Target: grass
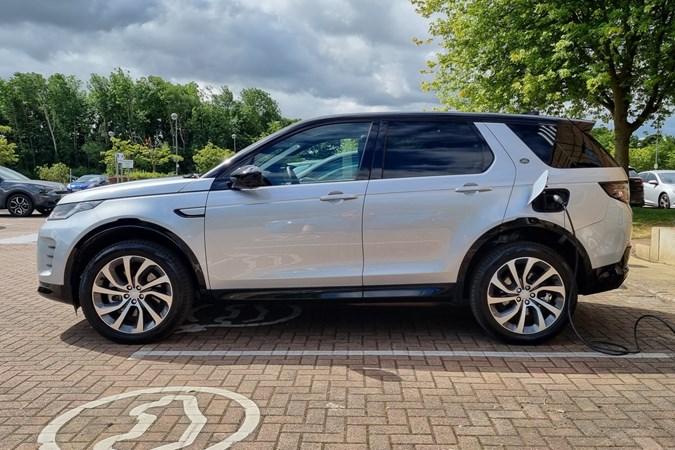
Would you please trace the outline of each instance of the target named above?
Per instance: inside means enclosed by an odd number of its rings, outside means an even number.
[[[632,239],[636,239],[651,238],[651,228],[656,226],[667,227],[675,227],[675,209],[667,209],[669,210],[652,208],[633,208],[633,228]]]

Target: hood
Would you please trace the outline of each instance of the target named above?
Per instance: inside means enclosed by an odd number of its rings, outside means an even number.
[[[16,185],[19,184],[34,186],[39,187],[46,187],[55,190],[65,190],[65,185],[57,182],[46,181],[40,180],[16,180],[8,179],[4,182],[12,183]]]
[[[88,201],[103,200],[145,196],[160,195],[177,193],[183,191],[193,191],[208,190],[214,179],[208,178],[193,178],[172,177],[119,183],[102,186],[71,193],[62,198],[60,204]]]

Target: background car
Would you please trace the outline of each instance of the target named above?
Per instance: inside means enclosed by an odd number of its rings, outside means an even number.
[[[104,175],[99,175],[92,174],[88,175],[84,175],[71,182],[67,185],[67,191],[72,192],[89,188],[106,185],[109,183],[108,177]]]
[[[659,208],[671,208],[675,203],[675,170],[654,170],[642,172],[638,175],[644,180],[644,197],[645,205],[650,206],[655,206]]]
[[[629,166],[628,171],[629,186],[630,196],[630,205],[633,206],[640,207],[644,206],[644,189],[643,180],[635,170],[635,169]]]
[[[15,171],[0,165],[0,209],[7,209],[12,216],[30,216],[36,208],[43,215],[49,214],[66,191],[64,184],[40,180],[32,180],[25,176]]]

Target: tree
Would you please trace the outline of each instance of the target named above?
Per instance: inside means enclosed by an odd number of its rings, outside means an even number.
[[[193,160],[195,164],[197,173],[202,173],[206,172],[234,154],[232,150],[220,148],[209,142],[205,147],[196,151],[193,157]]]
[[[429,71],[435,78],[423,86],[437,92],[442,103],[459,109],[492,110],[511,112],[538,110],[547,113],[610,118],[614,121],[616,158],[625,168],[628,164],[630,136],[646,122],[663,120],[673,106],[675,93],[675,3],[671,0],[615,0],[611,1],[565,0],[411,0],[420,14],[431,19],[430,34],[439,40],[444,51],[428,63]]]
[[[5,165],[18,162],[18,157],[15,152],[16,148],[16,144],[7,142],[6,134],[12,131],[10,127],[0,125],[0,165]]]
[[[36,167],[36,171],[39,179],[48,181],[52,181],[66,184],[69,180],[69,168],[65,164],[61,163],[56,163],[50,166],[45,165]]]

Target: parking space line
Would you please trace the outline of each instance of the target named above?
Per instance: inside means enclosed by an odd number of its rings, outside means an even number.
[[[481,357],[488,358],[492,357],[509,358],[619,358],[646,359],[666,359],[673,358],[675,354],[659,353],[642,353],[623,356],[608,355],[597,352],[532,352],[528,351],[520,352],[484,351],[448,351],[426,350],[335,350],[331,351],[317,350],[260,350],[256,351],[238,350],[219,350],[205,351],[140,349],[130,356],[128,360],[139,360],[147,358],[178,357],[182,356],[191,357],[280,357],[294,356],[347,357],[374,356],[430,357]]]
[[[29,244],[37,242],[38,233],[34,233],[32,234],[18,236],[10,238],[0,239],[0,244]]]

